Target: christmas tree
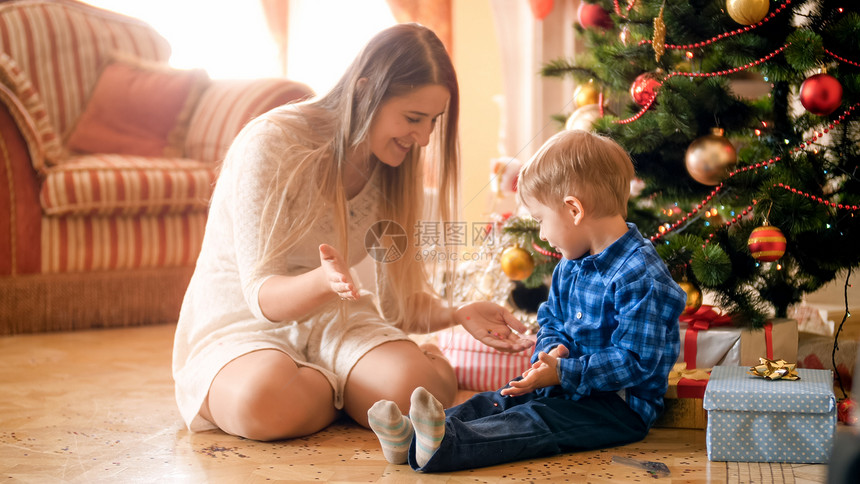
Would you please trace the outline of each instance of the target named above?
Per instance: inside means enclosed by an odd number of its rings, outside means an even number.
[[[573,77],[579,87],[574,94],[575,111],[559,114],[567,129],[589,129],[612,137],[630,152],[641,183],[631,201],[628,217],[654,244],[676,278],[692,298],[706,290],[723,311],[735,314],[738,324],[757,328],[772,316],[785,317],[789,308],[817,289],[860,264],[857,242],[860,235],[860,125],[857,110],[860,99],[860,18],[856,2],[822,0],[590,0],[581,4],[575,29],[586,45],[586,55],[552,61],[543,67],[542,76]],[[537,271],[528,281],[533,285],[555,265],[526,220],[514,217],[504,228],[536,257]]]

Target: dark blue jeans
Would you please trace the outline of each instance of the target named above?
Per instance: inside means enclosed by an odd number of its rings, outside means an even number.
[[[446,410],[445,435],[439,448],[424,467],[419,467],[415,460],[415,446],[414,439],[409,451],[409,464],[413,469],[425,472],[441,472],[489,466],[519,460],[568,452],[610,447],[640,441],[647,435],[649,428],[635,412],[615,393],[601,393],[575,401],[554,397],[538,397],[534,392],[518,397],[504,397],[496,391],[479,393],[464,403]]]

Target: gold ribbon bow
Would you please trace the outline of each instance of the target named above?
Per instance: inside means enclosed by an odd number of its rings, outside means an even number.
[[[668,377],[670,383],[677,383],[682,378],[693,380],[708,380],[710,375],[708,371],[699,368],[695,369],[686,369],[686,362],[677,362],[674,366]]]
[[[792,363],[788,363],[784,360],[771,360],[760,356],[760,365],[750,367],[748,373],[752,375],[762,377],[771,380],[775,380],[779,379],[786,380],[799,380],[800,378],[796,369],[796,364]]]

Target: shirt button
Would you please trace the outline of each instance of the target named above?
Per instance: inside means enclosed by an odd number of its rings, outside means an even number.
[[[582,314],[581,312],[577,312],[576,317],[578,319],[582,319]]]

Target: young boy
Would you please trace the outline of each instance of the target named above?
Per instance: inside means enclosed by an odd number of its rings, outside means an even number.
[[[453,471],[560,453],[622,445],[643,439],[663,407],[668,375],[679,353],[678,319],[687,299],[648,240],[643,239],[635,225],[625,222],[630,183],[635,174],[629,155],[613,140],[587,132],[574,130],[560,132],[545,143],[520,172],[517,199],[540,225],[540,236],[564,256],[555,269],[548,299],[538,310],[539,331],[530,369],[499,392],[483,392],[446,412],[431,394],[419,386],[413,393],[408,418],[391,401],[378,401],[368,412],[370,426],[379,438],[386,459],[393,464],[409,463],[413,469],[425,472]]]

